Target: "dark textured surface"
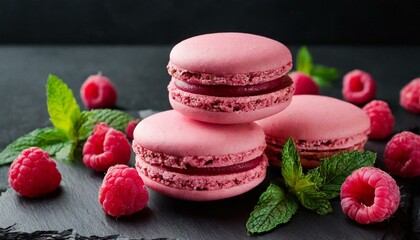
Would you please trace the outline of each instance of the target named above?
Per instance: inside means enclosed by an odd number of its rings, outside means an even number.
[[[174,43],[191,36],[209,32],[232,31],[252,32],[281,40],[289,44],[404,44],[420,44],[420,19],[418,15],[418,0],[391,1],[369,0],[336,1],[332,0],[321,1],[303,0],[226,0],[222,1],[206,0],[126,0],[122,1],[104,0],[0,0],[0,43],[19,43],[32,44],[36,43],[47,44],[65,43],[70,44],[84,43],[155,44],[165,44]]]
[[[0,239],[5,240],[43,240],[47,239],[54,240],[72,240],[70,239],[79,240],[120,240],[124,239],[125,240],[129,240],[128,238],[117,234],[115,235],[101,236],[103,237],[97,236],[83,236],[77,233],[75,233],[72,229],[68,229],[61,232],[52,230],[48,231],[42,231],[26,232],[16,231],[16,225],[14,225],[4,228],[0,228]],[[156,238],[154,239],[148,239],[151,240],[172,240],[168,238]],[[136,240],[148,240],[143,238],[142,238]]]
[[[171,199],[152,192],[147,209],[130,217],[113,218],[105,215],[97,201],[97,193],[104,174],[95,173],[86,168],[79,162],[72,164],[57,163],[63,177],[60,189],[49,196],[38,199],[30,199],[19,197],[7,184],[7,166],[0,167],[0,229],[16,224],[17,231],[27,232],[52,230],[60,232],[70,229],[83,236],[103,236],[119,234],[131,238],[228,239],[247,239],[245,223],[259,196],[266,186],[268,181],[250,192],[238,197],[212,202],[190,202]],[[90,74],[101,71],[112,79],[117,87],[119,95],[118,105],[133,115],[140,109],[150,109],[162,110],[169,109],[166,87],[169,79],[165,69],[170,47],[139,46],[127,47],[30,47],[1,46],[0,54],[0,150],[10,142],[28,131],[49,125],[45,101],[45,86],[47,75],[51,73],[58,75],[72,88],[80,103],[78,91],[85,78]],[[316,62],[337,67],[344,73],[355,68],[363,69],[371,73],[379,84],[378,97],[388,102],[396,117],[395,132],[406,130],[418,131],[420,126],[420,116],[406,112],[398,104],[399,90],[412,79],[419,76],[420,47],[353,47],[331,46],[309,46]],[[406,180],[398,179],[403,193],[403,203],[393,218],[382,223],[370,225],[360,225],[348,219],[341,211],[338,200],[333,200],[334,214],[321,217],[301,208],[289,223],[256,239],[387,239],[420,238],[419,203],[418,179]],[[377,166],[382,166],[382,155],[386,141],[369,141],[366,148],[378,153]],[[323,94],[341,98],[341,83],[339,79],[331,88],[323,90]],[[271,170],[270,175],[279,175],[275,170]],[[298,48],[292,47],[293,53]]]

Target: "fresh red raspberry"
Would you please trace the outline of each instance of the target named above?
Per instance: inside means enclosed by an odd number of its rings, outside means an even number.
[[[110,127],[104,123],[98,123],[94,128],[93,134],[89,137],[84,145],[83,150],[83,161],[86,166],[96,171],[106,171],[110,167],[117,164],[126,164],[130,160],[131,152],[131,146],[129,142],[123,133],[114,129]]]
[[[294,95],[307,94],[319,95],[319,89],[317,85],[311,77],[303,73],[299,72],[294,72],[290,74],[289,75],[289,76],[293,81],[295,85],[295,90]]]
[[[371,125],[371,131],[368,138],[375,139],[383,139],[391,135],[393,131],[395,120],[390,108],[386,102],[379,100],[373,100],[364,106],[363,109],[367,114],[369,116]]]
[[[342,185],[340,194],[342,211],[352,219],[361,224],[366,224],[380,222],[390,217],[398,208],[400,200],[400,191],[394,179],[388,174],[378,168],[370,167],[363,167],[356,170],[350,175],[346,179]]]
[[[83,102],[88,109],[107,108],[115,106],[117,98],[117,93],[115,87],[112,83],[107,77],[103,76],[99,73],[100,74],[89,76],[85,81],[81,87],[80,92],[81,98]]]
[[[30,148],[23,150],[13,162],[10,167],[8,181],[11,187],[18,192],[21,196],[30,197],[39,197],[47,194],[53,191],[59,187],[61,179],[61,175],[57,168],[54,160],[49,157],[48,153],[37,147],[30,147]]]
[[[148,191],[145,187],[143,182],[136,169],[123,165],[116,165],[109,168],[103,181],[99,191],[98,201],[102,206],[104,211],[111,216],[118,217],[125,215],[130,215],[146,207],[149,197]]]
[[[131,120],[128,124],[125,130],[126,134],[127,138],[131,140],[134,138],[133,133],[135,128],[139,122],[140,121],[135,120]]]
[[[342,93],[345,100],[352,103],[357,104],[362,104],[366,103],[375,98],[376,94],[376,84],[374,80],[371,75],[363,71],[359,70],[354,70],[347,73],[343,78],[343,84]]]
[[[416,78],[406,85],[400,92],[400,105],[407,110],[417,114],[420,113],[420,78]]]
[[[420,136],[408,131],[404,131],[404,132],[394,135],[391,140],[387,144],[384,153],[384,160],[386,169],[392,174],[403,177],[413,177],[420,176]]]

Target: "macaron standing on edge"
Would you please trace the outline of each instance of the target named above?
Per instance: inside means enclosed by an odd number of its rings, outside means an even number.
[[[169,110],[151,116],[141,121],[134,130],[133,150],[136,154],[136,167],[146,186],[155,191],[174,198],[197,201],[205,201],[229,198],[247,192],[263,181],[265,177],[268,160],[264,152],[266,145],[264,131],[254,122],[239,124],[213,124],[192,120],[173,110]]]
[[[173,47],[167,69],[172,78],[168,87],[170,103],[175,110],[193,119],[206,122],[224,124],[245,123],[266,117],[279,112],[289,105],[294,89],[291,78],[285,74],[292,68],[292,57],[288,48],[278,41],[257,35],[242,33],[227,32],[201,35],[184,40]]]
[[[302,167],[311,168],[318,166],[320,159],[331,156],[340,152],[355,150],[362,150],[367,141],[370,130],[370,120],[367,114],[355,105],[331,97],[311,95],[298,95],[293,97],[291,104],[283,111],[270,117],[255,122],[262,127],[266,135],[267,146],[266,153],[272,166],[280,166],[282,146],[289,137],[293,138],[301,159]]]

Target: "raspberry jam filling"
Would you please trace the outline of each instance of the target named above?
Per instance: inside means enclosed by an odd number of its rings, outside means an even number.
[[[174,172],[191,175],[220,175],[237,173],[247,171],[257,167],[261,162],[263,159],[263,155],[260,156],[255,158],[251,160],[246,162],[233,165],[224,167],[212,167],[202,168],[192,167],[188,167],[184,169],[168,167],[162,167],[165,169],[169,171]]]
[[[254,96],[268,93],[277,91],[284,88],[289,87],[293,82],[289,76],[286,75],[274,80],[258,84],[250,85],[239,86],[223,85],[203,85],[188,83],[178,79],[174,79],[174,83],[180,90],[191,93],[205,95],[209,96],[226,97]]]

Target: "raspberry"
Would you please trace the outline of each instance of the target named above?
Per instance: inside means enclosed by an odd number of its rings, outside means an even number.
[[[413,177],[420,176],[420,136],[408,131],[404,131],[404,132],[394,135],[392,139],[388,142],[385,148],[384,155],[384,160],[386,169],[392,174],[403,177]]]
[[[83,161],[86,166],[96,171],[106,171],[110,167],[117,164],[126,164],[130,160],[131,152],[131,146],[127,139],[123,133],[114,129],[110,127],[104,123],[98,123],[94,128],[93,134],[89,137],[84,145],[83,150]]]
[[[48,153],[37,147],[30,147],[30,148],[23,150],[13,162],[10,167],[8,180],[11,187],[18,192],[21,196],[30,197],[39,197],[47,194],[53,191],[59,187],[61,179],[61,175],[57,168],[54,160],[49,157]]]
[[[362,104],[366,103],[375,98],[376,92],[376,84],[370,74],[360,70],[354,70],[347,73],[343,78],[343,84],[342,93],[345,100],[352,103],[357,104]]]
[[[104,211],[108,214],[115,217],[126,215],[130,215],[146,207],[149,197],[148,191],[145,187],[143,182],[136,169],[123,165],[116,165],[109,168],[103,181],[99,191],[98,201],[102,206]]]
[[[103,76],[99,73],[100,74],[89,76],[86,80],[81,87],[80,92],[81,98],[83,102],[88,109],[105,108],[111,107],[115,106],[117,98],[117,93],[115,87],[112,83],[107,77]]]
[[[364,106],[362,110],[366,112],[370,119],[371,127],[371,131],[368,138],[375,139],[383,139],[391,135],[393,130],[395,121],[392,113],[387,103],[383,101],[379,100],[373,100]]]
[[[319,95],[319,91],[318,87],[314,81],[311,77],[303,73],[299,72],[294,72],[290,74],[289,75],[289,76],[293,81],[295,85],[295,90],[294,95],[306,94],[310,94]]]
[[[388,174],[378,168],[372,167],[363,167],[356,170],[350,175],[346,179],[342,185],[340,194],[342,210],[352,219],[361,224],[366,224],[380,222],[390,217],[398,208],[400,200],[400,191],[394,179]]]
[[[406,85],[400,92],[400,105],[407,110],[412,112],[415,113],[420,113],[420,78],[416,78]]]
[[[128,124],[125,130],[127,138],[128,137],[131,141],[134,137],[133,134],[135,128],[139,122],[140,121],[135,120],[131,120]]]

